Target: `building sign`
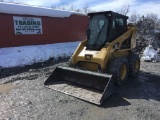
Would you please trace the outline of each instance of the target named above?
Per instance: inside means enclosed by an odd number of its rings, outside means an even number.
[[[24,17],[20,17],[14,16],[13,18],[14,24],[14,28],[15,34],[42,34],[42,22],[41,18]]]

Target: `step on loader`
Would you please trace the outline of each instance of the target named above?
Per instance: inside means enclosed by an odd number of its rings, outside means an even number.
[[[107,11],[103,12],[90,13],[88,14],[89,22],[86,32],[87,36],[87,40],[82,41],[78,46],[68,63],[68,67],[58,66],[53,70],[53,72],[44,83],[45,87],[67,94],[86,101],[99,105],[103,104],[103,101],[115,92],[115,86],[124,84],[128,80],[128,76],[135,78],[139,73],[140,64],[140,60],[138,55],[134,53],[136,45],[135,34],[136,28],[133,26],[128,26],[127,21],[128,17],[111,11]]]

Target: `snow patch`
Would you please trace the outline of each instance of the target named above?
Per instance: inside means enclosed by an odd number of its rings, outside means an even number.
[[[72,14],[83,15],[87,15],[83,13],[74,12],[70,11],[59,10],[55,10],[51,8],[39,7],[32,6],[26,5],[15,4],[13,3],[8,3],[0,2],[0,13],[14,14],[25,15],[30,15],[41,16],[56,17],[68,17]]]
[[[66,42],[68,43],[63,43],[51,44],[43,45],[27,46],[15,47],[5,48],[1,48],[0,51],[0,66],[4,68],[6,68],[20,66],[30,65],[39,62],[43,62],[51,58],[53,58],[55,59],[59,57],[66,57],[71,56],[80,42]]]
[[[141,61],[145,61],[154,62],[159,61],[159,57],[156,50],[154,50],[154,49],[150,44],[148,47],[147,46],[143,52],[143,54],[141,58]]]

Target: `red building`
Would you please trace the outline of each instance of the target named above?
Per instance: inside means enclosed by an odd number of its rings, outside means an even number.
[[[52,44],[55,43],[65,42],[80,41],[86,39],[85,31],[88,22],[88,18],[85,14],[73,12],[58,10],[54,10],[50,8],[30,7],[32,6],[14,4],[4,3],[0,3],[0,48],[5,47],[23,46],[28,45]]]

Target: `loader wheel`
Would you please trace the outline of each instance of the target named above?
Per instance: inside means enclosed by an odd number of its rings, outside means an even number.
[[[120,85],[124,84],[127,80],[128,78],[128,71],[129,67],[128,66],[128,60],[125,58],[115,58],[110,64],[108,72],[111,74],[113,74],[114,80],[115,80],[115,84]]]
[[[138,55],[136,54],[131,54],[129,58],[129,76],[133,78],[137,77],[139,73],[140,65],[140,59]]]

